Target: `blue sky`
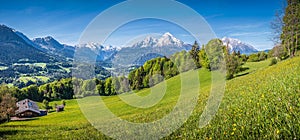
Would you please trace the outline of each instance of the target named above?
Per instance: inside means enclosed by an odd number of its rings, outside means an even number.
[[[49,36],[52,36],[62,43],[71,44],[76,44],[81,34],[89,23],[99,14],[106,9],[123,1],[121,0],[91,0],[87,1],[83,0],[32,0],[28,1],[22,0],[1,0],[0,11],[0,24],[4,24],[22,32],[30,38]],[[270,23],[272,20],[276,10],[281,9],[283,4],[282,0],[198,0],[179,0],[179,1],[195,10],[205,18],[220,39],[225,36],[237,38],[252,45],[261,50],[272,48],[273,44],[270,40],[272,30],[270,28]],[[147,20],[134,22],[126,25],[118,30],[113,38],[109,39],[107,43],[114,45],[120,45],[129,38],[133,38],[140,34],[144,34],[148,32],[162,33],[168,31],[178,38],[188,43],[193,43],[193,38],[187,36],[183,30],[170,23],[157,20],[151,20]],[[142,28],[146,26],[147,24],[147,28]]]

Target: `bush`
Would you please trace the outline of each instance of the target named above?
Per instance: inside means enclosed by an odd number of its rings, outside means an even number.
[[[276,58],[272,58],[271,63],[268,65],[271,66],[277,64],[277,62],[278,62]]]
[[[66,106],[66,101],[64,100],[62,100],[62,105],[65,106]]]
[[[43,102],[44,106],[43,106],[46,110],[50,110],[53,109],[51,105],[50,107],[49,104],[48,100],[44,99]]]

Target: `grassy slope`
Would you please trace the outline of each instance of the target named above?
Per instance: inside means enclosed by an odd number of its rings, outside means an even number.
[[[237,74],[235,75],[237,76],[241,76],[251,73],[255,72],[255,71],[263,69],[268,67],[271,62],[271,59],[266,59],[268,60],[257,62],[248,62],[246,63],[241,67],[245,68],[249,68],[249,69],[244,71]]]
[[[198,103],[192,115],[183,126],[165,139],[171,139],[178,138],[182,139],[197,138],[212,139],[229,138],[249,139],[266,138],[294,138],[299,139],[300,133],[300,120],[299,122],[300,111],[300,56],[280,63],[274,66],[268,67],[254,71],[252,69],[266,66],[261,63],[269,64],[269,62],[256,63],[249,64],[251,73],[247,75],[228,81],[225,94],[222,103],[218,112],[214,119],[205,127],[201,129],[198,126],[199,118],[205,105],[210,89],[210,73],[204,70],[200,70],[199,74],[201,78],[201,89]],[[79,139],[106,138],[89,124],[80,111],[77,104],[76,99],[67,101],[66,111],[59,113],[51,113],[50,115],[30,121],[16,122],[12,122],[0,125],[0,136],[5,138],[14,139],[39,139],[43,138],[62,139],[70,139],[75,138]],[[129,106],[122,102],[119,97],[104,97],[105,104],[116,114],[122,118],[128,120],[135,122],[149,122],[160,118],[169,113],[177,101],[180,89],[180,78],[178,76],[168,80],[167,85],[169,87],[166,94],[161,102],[153,107],[146,109],[137,109]],[[149,94],[150,89],[145,89],[137,93],[142,96]],[[97,99],[93,97],[89,97],[81,100],[83,102],[87,102]]]

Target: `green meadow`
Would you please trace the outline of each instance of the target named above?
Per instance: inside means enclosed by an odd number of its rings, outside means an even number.
[[[23,82],[26,83],[29,81],[36,82],[39,80],[43,82],[46,82],[50,80],[50,78],[45,76],[23,76],[19,78],[18,79],[18,80]]]
[[[300,64],[300,56],[277,63],[277,64],[269,67],[270,62],[269,60],[258,62],[245,63],[244,67],[249,67],[249,69],[239,74],[234,79],[226,81],[226,87],[223,99],[217,112],[213,119],[204,128],[199,128],[199,120],[207,102],[211,89],[211,72],[203,69],[187,72],[167,80],[157,85],[151,89],[144,89],[135,93],[139,97],[143,97],[153,94],[159,96],[162,91],[166,91],[160,102],[148,108],[137,108],[129,105],[121,100],[124,98],[130,98],[134,95],[129,93],[120,96],[102,97],[102,100],[110,111],[120,118],[131,122],[140,123],[146,123],[161,119],[172,111],[178,100],[180,94],[185,94],[197,92],[198,98],[196,106],[190,116],[182,126],[163,139],[263,139],[299,139],[300,133]],[[14,121],[0,125],[0,137],[3,139],[110,139],[92,126],[85,117],[82,112],[86,113],[95,112],[95,117],[105,117],[105,113],[104,109],[93,109],[100,99],[99,97],[86,97],[86,98],[74,100],[67,100],[65,111],[61,112],[52,112],[45,116],[23,121]],[[195,73],[198,73],[200,81],[200,90],[193,84],[187,87],[181,87],[182,80],[181,76],[192,79]],[[60,104],[60,101],[50,102],[50,105]],[[137,104],[143,104],[140,100],[133,100]],[[78,103],[86,109],[81,111]],[[130,127],[123,131],[130,131]]]

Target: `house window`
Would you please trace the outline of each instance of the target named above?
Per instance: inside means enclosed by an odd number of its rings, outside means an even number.
[[[29,107],[32,107],[32,103],[30,101],[28,104]]]

